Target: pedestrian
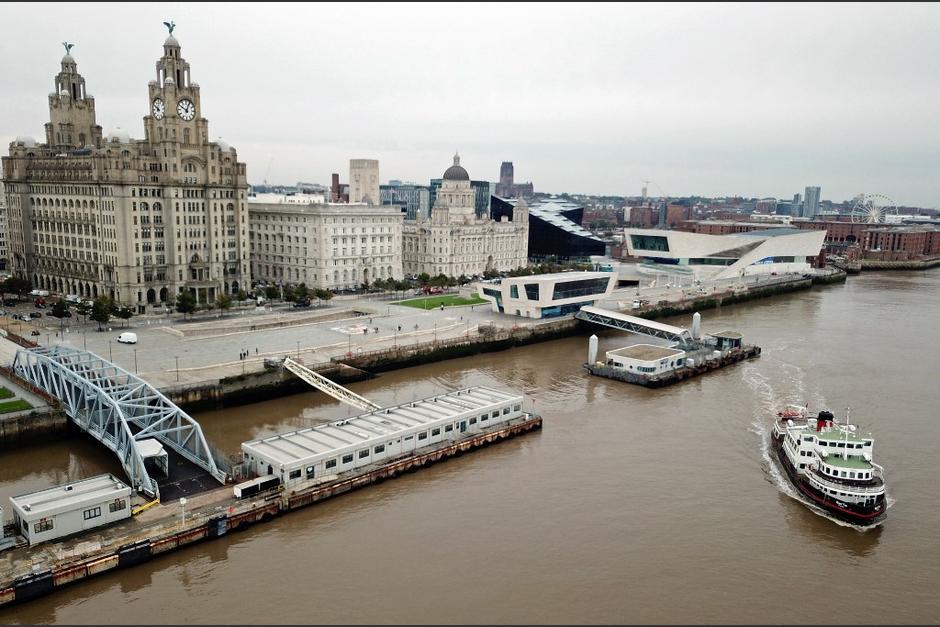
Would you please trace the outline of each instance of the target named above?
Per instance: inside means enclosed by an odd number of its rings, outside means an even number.
[[[258,349],[256,346],[255,351],[256,356],[258,353]]]
[[[401,325],[400,326],[399,324],[397,329],[399,333],[401,330]]]
[[[443,311],[444,309],[444,307],[443,302],[440,306],[440,310]]]

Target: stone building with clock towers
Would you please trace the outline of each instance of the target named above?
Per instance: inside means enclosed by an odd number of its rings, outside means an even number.
[[[179,292],[190,290],[200,303],[214,303],[220,295],[251,288],[245,163],[238,163],[236,150],[220,139],[209,141],[208,120],[202,117],[199,86],[191,80],[190,68],[172,31],[175,25],[167,22],[170,32],[156,65],[156,79],[148,84],[148,113],[144,118],[144,139],[134,139],[119,129],[104,135],[97,124],[94,98],[85,91],[85,82],[67,45],[49,102],[50,119],[44,144],[24,136],[15,138],[3,160],[3,179],[8,210],[10,268],[14,274],[31,280],[35,288],[90,298],[104,294],[141,312],[172,306]]]

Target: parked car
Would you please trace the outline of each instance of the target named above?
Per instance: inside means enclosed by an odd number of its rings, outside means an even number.
[[[310,307],[311,303],[311,301],[307,299],[302,299],[294,303],[293,307],[296,308],[303,308]]]
[[[3,305],[9,307],[13,307],[17,305],[17,301],[13,299],[8,299],[3,301]]]
[[[42,317],[42,316],[41,312],[35,311],[34,311],[29,314],[30,319],[34,318],[38,318]]]
[[[119,335],[117,339],[119,343],[133,344],[137,344],[137,334],[130,332],[124,332]]]
[[[31,336],[40,336],[41,334],[39,330],[33,329],[31,332]]]

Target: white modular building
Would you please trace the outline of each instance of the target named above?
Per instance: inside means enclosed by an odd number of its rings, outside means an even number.
[[[365,466],[446,441],[454,441],[482,431],[487,428],[523,416],[522,396],[506,391],[478,386],[378,410],[347,419],[242,443],[243,460],[254,474],[277,476],[285,487]]]
[[[810,259],[819,255],[823,247],[826,232],[785,228],[772,228],[764,230],[724,235],[715,235],[659,229],[625,229],[625,242],[630,256],[642,259],[637,269],[644,274],[666,273],[691,275],[700,280],[719,280],[759,274],[803,273],[811,270]]]
[[[686,355],[685,351],[669,347],[647,344],[638,344],[606,352],[606,365],[613,368],[622,370],[642,376],[653,376],[672,371],[684,365]]]
[[[563,272],[557,273],[503,278],[495,283],[482,283],[478,285],[478,294],[484,299],[490,301],[493,311],[530,318],[550,318],[577,312],[581,307],[593,305],[596,300],[609,298],[617,283],[619,274],[615,272]]]
[[[14,521],[18,532],[26,538],[31,545],[63,537],[109,524],[131,516],[131,488],[110,474],[104,474],[68,484],[10,498],[14,515]]]

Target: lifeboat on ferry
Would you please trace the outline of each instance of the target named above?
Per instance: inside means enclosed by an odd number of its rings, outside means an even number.
[[[803,418],[805,415],[805,408],[791,405],[787,407],[787,408],[777,412],[777,416],[783,420],[797,418]]]

